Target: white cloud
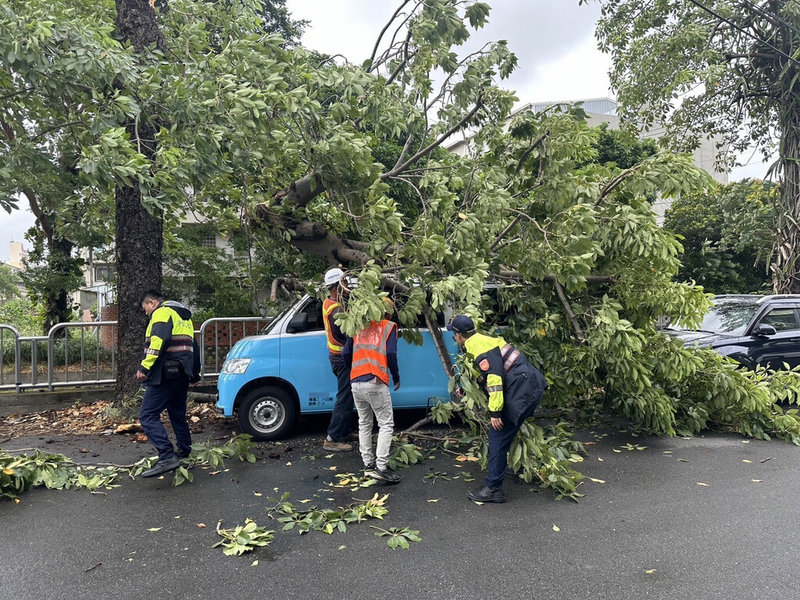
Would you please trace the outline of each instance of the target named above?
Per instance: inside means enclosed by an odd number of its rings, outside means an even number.
[[[593,39],[589,38],[573,48],[570,52],[555,61],[542,64],[535,69],[534,76],[528,79],[525,86],[517,91],[520,98],[533,102],[558,101],[570,101],[601,97],[610,97],[609,81],[607,73],[611,65],[610,58],[596,50]]]
[[[490,0],[491,10],[488,24],[480,30],[471,32],[471,39],[459,50],[463,53],[473,51],[489,41],[507,40],[510,48],[518,57],[518,68],[503,85],[518,92],[521,102],[588,98],[608,95],[608,68],[611,62],[598,51],[592,32],[601,7],[597,4],[578,6],[577,2],[558,0]],[[400,2],[365,0],[287,0],[287,6],[294,17],[311,21],[302,40],[304,46],[330,54],[341,54],[357,65],[369,57],[378,34]]]

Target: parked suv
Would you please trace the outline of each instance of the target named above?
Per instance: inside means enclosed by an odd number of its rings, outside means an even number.
[[[218,381],[219,398],[216,406],[223,415],[230,417],[237,411],[239,423],[243,431],[252,435],[257,440],[279,439],[289,432],[299,414],[331,412],[336,399],[337,383],[329,363],[322,314],[322,301],[306,295],[272,321],[263,334],[245,338],[236,343],[227,356]],[[424,408],[440,399],[449,399],[448,380],[428,329],[420,328],[423,345],[415,345],[401,338],[398,342],[398,361],[402,386],[391,393],[394,408]],[[453,356],[457,350],[451,335],[443,335],[448,351]],[[439,324],[444,330],[444,316]]]
[[[688,346],[708,347],[739,362],[750,369],[758,365],[781,370],[786,363],[790,368],[800,365],[800,295],[718,295],[713,300],[714,305],[704,319],[698,330],[689,330],[673,327],[666,328],[666,333],[682,340]]]

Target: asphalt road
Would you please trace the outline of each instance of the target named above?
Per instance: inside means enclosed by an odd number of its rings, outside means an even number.
[[[465,499],[467,490],[483,481],[477,467],[437,450],[436,457],[402,471],[402,483],[353,491],[327,488],[336,473],[355,471],[361,464],[356,452],[325,459],[316,432],[307,432],[281,445],[263,445],[259,450],[266,458],[252,465],[229,460],[224,472],[195,471],[195,483],[172,488],[170,480],[126,480],[105,495],[79,491],[33,490],[22,496],[20,504],[0,500],[0,598],[30,599],[91,598],[244,598],[248,597],[350,599],[370,598],[705,599],[800,598],[794,574],[800,551],[795,503],[798,496],[800,448],[781,442],[748,441],[735,435],[711,434],[687,439],[634,437],[629,432],[582,432],[580,439],[595,442],[581,467],[587,478],[580,490],[587,495],[579,503],[554,500],[554,493],[507,479],[507,505],[477,505]],[[407,550],[391,550],[366,521],[337,534],[283,532],[267,515],[268,498],[289,491],[290,501],[311,500],[306,506],[331,507],[370,497],[373,492],[389,493],[388,514],[380,526],[419,529],[422,540]],[[228,557],[211,547],[218,539],[214,529],[219,518],[229,528],[249,518],[277,531],[271,545],[240,557]],[[45,447],[79,458],[97,454],[97,461],[130,462],[150,453],[148,449],[109,438],[55,439]],[[5,444],[9,448],[48,441],[30,437]],[[450,479],[425,477],[430,473],[444,473]],[[467,472],[478,478],[473,483],[464,482]]]

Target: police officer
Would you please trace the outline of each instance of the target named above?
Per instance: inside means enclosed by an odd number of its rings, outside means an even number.
[[[329,296],[323,302],[323,319],[331,368],[337,379],[337,396],[323,449],[330,452],[344,452],[353,450],[353,446],[344,441],[350,431],[350,426],[353,418],[354,402],[351,387],[349,365],[342,359],[342,350],[348,339],[335,322],[334,318],[342,309],[339,300],[339,285],[345,273],[339,268],[331,268],[324,274],[324,283],[329,291]]]
[[[144,356],[135,377],[145,385],[145,391],[139,418],[144,432],[158,452],[158,462],[151,468],[142,473],[142,477],[153,477],[176,469],[180,464],[180,459],[189,456],[191,449],[191,437],[186,415],[187,394],[189,383],[197,380],[200,369],[199,351],[194,340],[194,330],[190,311],[178,302],[166,301],[159,291],[151,289],[142,294],[140,305],[150,319],[146,332]],[[160,419],[160,415],[166,409],[177,441],[177,454]]]
[[[502,503],[506,500],[502,485],[507,465],[507,453],[517,433],[526,419],[532,416],[548,385],[543,375],[529,363],[526,357],[500,337],[493,337],[477,333],[473,320],[465,315],[457,315],[447,327],[453,334],[456,342],[473,362],[489,397],[488,407],[491,420],[489,432],[489,459],[488,472],[483,489],[470,491],[468,496],[472,501]]]

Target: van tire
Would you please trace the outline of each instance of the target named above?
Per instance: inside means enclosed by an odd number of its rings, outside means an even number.
[[[263,386],[255,389],[248,393],[241,402],[238,408],[238,421],[243,432],[251,435],[255,441],[267,441],[280,439],[286,436],[295,424],[297,413],[295,403],[288,393],[282,389],[274,386]]]

